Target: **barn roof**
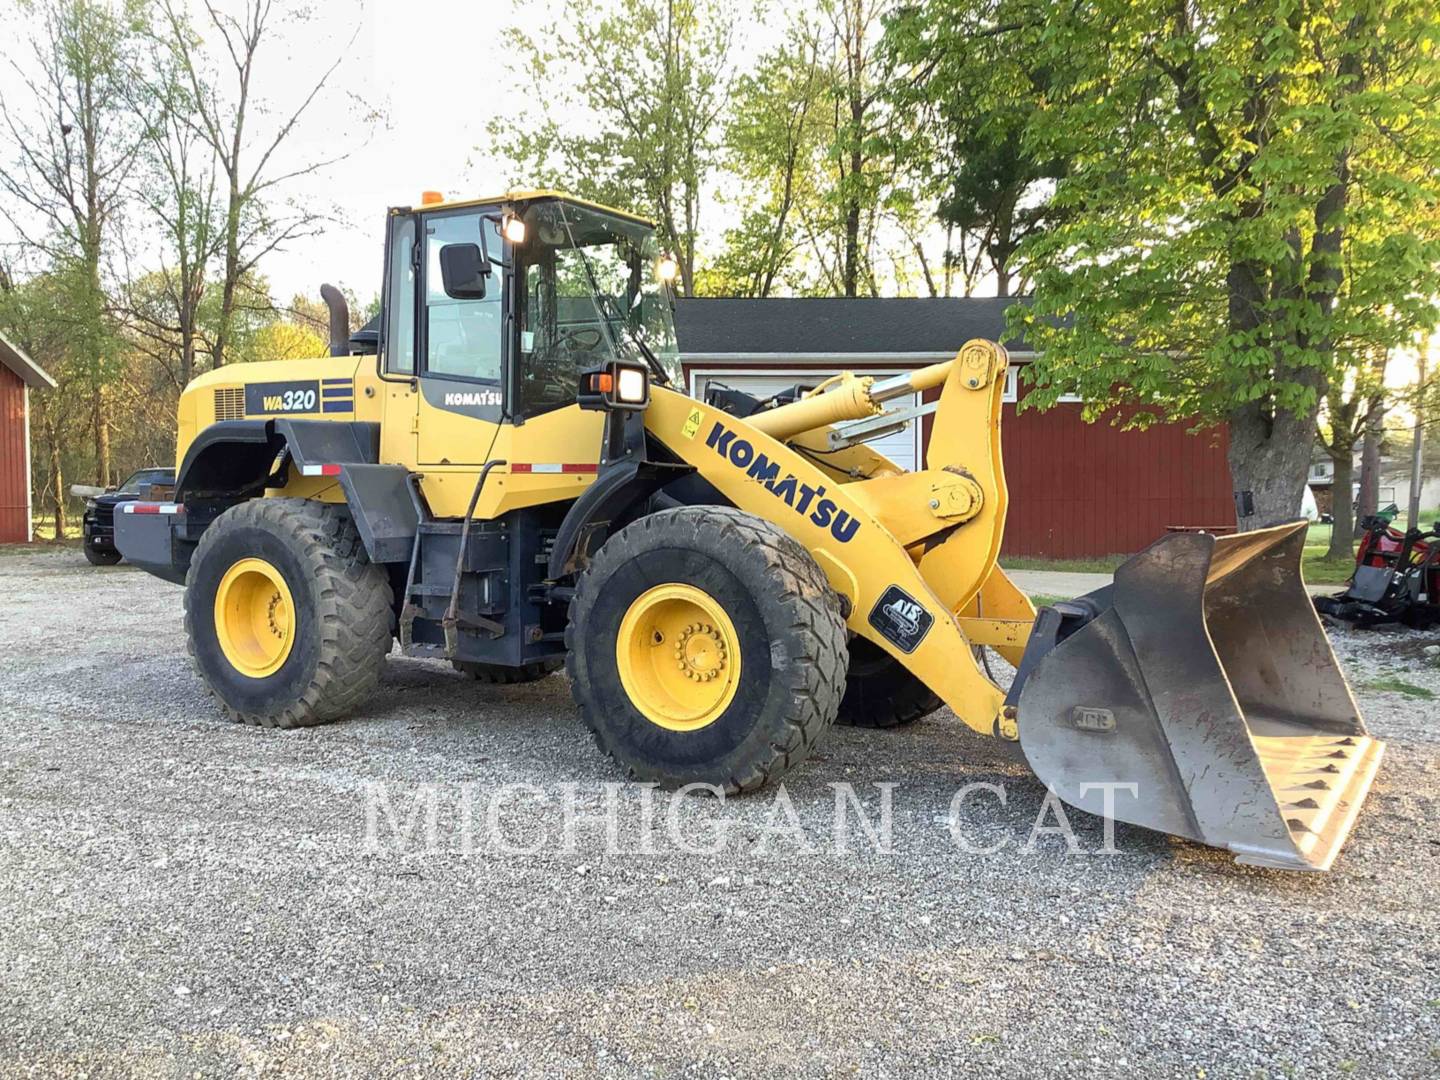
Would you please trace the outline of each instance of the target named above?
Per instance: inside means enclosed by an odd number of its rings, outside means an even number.
[[[0,333],[0,362],[16,374],[27,386],[38,389],[56,387],[56,381],[27,355]]]
[[[676,301],[677,335],[682,356],[688,360],[717,356],[864,354],[953,354],[965,341],[977,337],[995,340],[1004,337],[1006,309],[1018,302],[1016,298],[973,297],[969,298],[781,298],[747,299],[695,298]],[[1022,342],[1006,341],[1008,348],[1024,350]]]

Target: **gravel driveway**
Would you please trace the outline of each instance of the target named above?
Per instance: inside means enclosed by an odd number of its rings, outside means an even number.
[[[783,790],[722,802],[624,787],[581,731],[562,675],[525,687],[477,687],[436,663],[394,657],[370,706],[346,723],[288,734],[222,723],[185,658],[179,590],[125,567],[97,571],[66,550],[0,556],[0,1067],[4,1075],[430,1074],[817,1075],[1190,1076],[1434,1076],[1440,1073],[1440,717],[1424,691],[1440,692],[1440,670],[1416,634],[1336,635],[1372,729],[1391,744],[1366,812],[1332,874],[1308,876],[1239,868],[1221,853],[1119,825],[1110,856],[1099,820],[1072,815],[1079,855],[1056,833],[1026,844],[1045,794],[1020,766],[944,712],[900,733],[837,730]],[[862,802],[841,823],[870,822],[835,843],[835,784],[849,784]],[[1006,785],[1006,806],[983,790],[962,803],[952,822],[975,855],[952,836],[951,798],[974,781]],[[882,784],[894,782],[892,851],[878,829]],[[567,837],[566,803],[583,816]],[[613,841],[600,814],[613,802]]]

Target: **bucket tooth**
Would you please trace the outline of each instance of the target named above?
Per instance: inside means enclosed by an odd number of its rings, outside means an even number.
[[[1022,750],[1039,778],[1075,807],[1100,814],[1108,797],[1117,819],[1230,850],[1241,863],[1277,868],[1328,870],[1353,826],[1379,765],[1385,744],[1369,735],[1300,577],[1304,522],[1225,538],[1183,533],[1163,539],[1119,567],[1114,584],[1067,607],[1072,624],[1027,649],[1014,691]],[[1106,724],[1080,722],[1104,713]],[[1075,610],[1094,612],[1073,624]]]

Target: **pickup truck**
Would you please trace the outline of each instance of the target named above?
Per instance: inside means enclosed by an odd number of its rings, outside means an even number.
[[[93,565],[116,565],[123,557],[114,545],[114,515],[116,507],[123,503],[141,499],[164,498],[172,491],[175,481],[175,472],[172,468],[150,467],[137,470],[117,488],[72,488],[72,492],[86,496],[86,508],[81,522],[85,557]]]

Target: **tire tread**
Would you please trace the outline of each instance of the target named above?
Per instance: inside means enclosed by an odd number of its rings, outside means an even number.
[[[567,669],[577,706],[600,751],[625,766],[631,779],[656,780],[664,777],[641,766],[622,762],[607,738],[603,719],[595,714],[575,661],[576,624],[583,622],[595,598],[597,576],[646,549],[656,536],[692,541],[691,546],[702,549],[714,544],[737,550],[744,549],[763,562],[764,572],[776,586],[774,596],[788,615],[791,638],[805,644],[784,672],[791,704],[767,743],[769,753],[745,762],[716,783],[728,793],[748,792],[778,778],[804,760],[834,720],[844,690],[847,661],[846,633],[838,599],[821,570],[804,547],[778,527],[758,517],[733,508],[716,506],[690,506],[662,511],[637,520],[606,543],[580,580],[570,608],[566,633]]]
[[[348,509],[342,505],[295,498],[250,499],[225,511],[204,533],[192,559],[185,592],[185,622],[189,655],[204,679],[197,657],[190,584],[205,553],[233,529],[251,527],[263,529],[289,542],[315,575],[317,608],[315,622],[320,634],[315,672],[299,699],[273,715],[239,711],[215,695],[227,717],[238,723],[285,729],[313,726],[345,717],[373,693],[392,642],[393,603],[391,585],[383,567],[370,563]]]

